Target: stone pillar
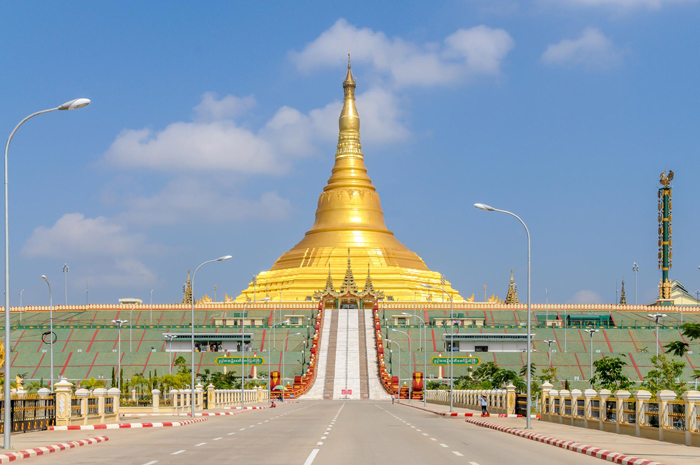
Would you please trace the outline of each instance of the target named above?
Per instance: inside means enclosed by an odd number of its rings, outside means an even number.
[[[555,389],[550,389],[549,393],[550,415],[555,415],[559,416],[561,415],[561,411],[557,412],[556,409],[556,402],[559,398],[559,391]],[[550,416],[550,421],[552,421],[551,418]]]
[[[577,417],[578,417],[578,406],[577,404],[578,398],[582,396],[582,391],[578,389],[574,389],[570,391],[571,398],[572,418],[571,424],[573,425],[574,423],[573,419]],[[584,412],[584,416],[585,418],[585,414]]]
[[[515,414],[516,404],[516,387],[511,383],[506,386],[507,395],[506,393],[507,399],[507,414]]]
[[[80,402],[81,408],[80,407],[81,414],[80,414],[83,419],[83,425],[88,425],[88,413],[87,398],[90,393],[87,389],[81,388],[75,391],[75,396],[79,398]],[[77,419],[73,419],[74,423]]]
[[[700,391],[687,391],[683,393],[682,397],[685,401],[685,413],[686,433],[685,431],[686,445],[690,447],[692,439],[691,432],[695,432],[700,431],[700,425],[698,422],[697,415],[693,414],[696,404],[700,403]]]
[[[603,425],[602,421],[611,421],[607,417],[607,400],[611,395],[611,391],[607,389],[602,389],[598,392],[598,396],[600,400],[600,417],[601,421],[600,426],[601,431],[603,429]]]
[[[659,411],[659,429],[667,428],[665,429],[672,428],[672,421],[669,415],[668,402],[677,398],[677,394],[673,391],[667,390],[664,390],[657,392],[656,397],[658,401]]]
[[[171,389],[169,393],[171,401],[171,404],[174,408],[175,413],[179,413],[179,400],[178,391],[174,389]]]
[[[114,412],[117,416],[117,420],[119,418],[120,406],[120,391],[118,388],[114,387],[107,390],[107,395],[112,397],[113,399],[113,406]]]
[[[542,415],[546,414],[551,413],[549,406],[549,394],[553,386],[552,384],[546,381],[541,385],[541,403],[540,410]]]
[[[160,390],[156,389],[153,389],[151,393],[152,393],[152,412],[156,413],[159,412],[160,394]]]
[[[131,392],[131,400],[135,402],[136,402],[137,398],[137,391],[134,389],[132,389]]]
[[[592,399],[597,396],[597,392],[593,389],[587,389],[583,391],[583,395],[585,400],[584,409],[584,415],[585,419],[584,424],[587,429],[589,426],[588,421],[593,419],[592,414]],[[599,405],[599,418],[601,412],[600,403]]]
[[[203,385],[198,383],[195,387],[195,394],[196,398],[194,400],[195,404],[195,408],[198,410],[203,410],[203,390],[204,386]]]
[[[49,396],[51,392],[48,388],[41,388],[37,391],[37,395],[41,398],[44,398]]]
[[[20,389],[16,391],[15,395],[16,397],[21,399],[26,397],[27,393],[27,391],[23,389]]]
[[[652,395],[649,391],[643,390],[639,390],[635,392],[636,408],[636,436],[639,437],[641,432],[640,426],[643,422],[644,424],[648,423],[646,414],[647,406],[645,405],[649,399],[651,399]]]
[[[66,426],[70,425],[71,413],[71,401],[73,384],[63,378],[55,385],[56,399],[56,426]]]
[[[207,386],[208,406],[209,409],[214,409],[218,407],[219,400],[218,397],[222,391],[217,391],[212,383]]]
[[[105,423],[104,402],[105,397],[107,393],[107,390],[103,388],[98,388],[93,390],[93,395],[98,398],[98,414],[100,417],[100,423]]]
[[[566,399],[569,399],[571,395],[570,391],[565,389],[561,389],[563,390],[559,390],[560,408],[560,423],[563,423],[564,417],[566,414]],[[573,412],[570,407],[569,415],[573,415]]]
[[[624,412],[624,405],[625,401],[631,397],[631,393],[626,390],[618,390],[613,394],[616,400],[616,404],[617,424],[616,431],[619,435],[620,431],[620,425],[627,423]]]

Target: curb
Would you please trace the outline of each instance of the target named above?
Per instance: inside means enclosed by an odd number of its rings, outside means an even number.
[[[483,415],[476,413],[458,413],[442,412],[433,410],[399,402],[397,404],[409,407],[425,411],[438,415],[448,417],[487,417],[510,418],[523,418],[525,415],[507,414],[495,414]],[[536,418],[538,419],[542,416],[538,415],[531,415],[531,418]]]
[[[528,432],[514,428],[498,425],[480,420],[466,419],[465,422],[522,437],[528,439],[540,442],[601,459],[618,464],[627,465],[665,465],[663,463],[632,456],[628,456],[615,452],[590,446],[572,441],[568,441],[532,432]]]
[[[49,427],[49,430],[56,431],[90,430],[115,429],[124,429],[163,427],[177,427],[205,421],[208,419],[206,418],[198,418],[200,419],[195,419],[178,422],[143,423],[121,423],[105,424],[85,425],[57,426]]]
[[[120,414],[120,417],[133,417],[156,416],[184,416],[189,417],[192,415],[189,413],[145,413],[141,414],[135,413],[128,413],[124,414]],[[245,413],[245,412],[206,412],[202,413],[196,413],[195,416],[200,417],[226,415],[235,415]]]
[[[272,407],[268,405],[269,406],[263,406],[241,407],[223,407],[223,409],[228,410],[251,410],[268,409]],[[294,404],[299,403],[296,401],[290,401],[288,400],[281,403],[276,404],[277,406],[278,407],[283,405]]]
[[[100,436],[98,437],[80,440],[70,442],[34,448],[0,455],[0,464],[8,463],[14,461],[47,454],[65,450],[82,446],[108,441],[108,437],[104,436]]]

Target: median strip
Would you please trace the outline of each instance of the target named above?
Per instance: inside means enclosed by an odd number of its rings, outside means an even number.
[[[0,464],[8,463],[14,461],[32,457],[56,452],[74,448],[108,441],[108,437],[104,436],[98,436],[100,437],[91,438],[53,445],[39,447],[15,452],[11,452],[0,455]]]

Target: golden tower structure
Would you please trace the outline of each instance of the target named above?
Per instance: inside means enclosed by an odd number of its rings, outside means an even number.
[[[357,271],[369,269],[367,280],[389,300],[399,301],[430,300],[437,302],[450,300],[441,291],[421,286],[426,284],[444,289],[455,301],[465,301],[438,272],[431,271],[420,257],[402,244],[386,226],[379,196],[367,172],[360,142],[360,119],[355,103],[355,82],[348,56],[348,71],[343,83],[344,103],[339,120],[339,135],[334,167],[331,176],[319,197],[314,224],[301,241],[277,260],[271,269],[257,274],[257,286],[265,285],[272,296],[278,296],[283,301],[311,300],[314,294],[327,288],[328,280],[336,280],[340,286],[350,264]],[[254,300],[255,286],[252,281],[235,301]],[[357,287],[361,288],[366,284],[359,282]]]

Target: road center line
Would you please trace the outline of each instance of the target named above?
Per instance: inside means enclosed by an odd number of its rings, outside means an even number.
[[[469,462],[470,465],[480,465],[478,463],[474,462]]]
[[[235,433],[236,432],[231,432],[226,435],[234,435]]]
[[[212,439],[215,441],[222,439],[222,437],[218,437],[216,438]]]
[[[151,461],[143,465],[152,465],[158,462],[155,460],[153,461]]]
[[[451,451],[457,456],[461,456],[460,457],[464,455],[457,451]]]
[[[201,442],[203,443],[196,444],[195,447],[200,447],[198,446],[206,445],[206,442]]]
[[[187,450],[180,450],[175,452],[174,452],[170,455],[177,455],[182,453],[186,451]]]
[[[445,444],[441,443],[440,445],[443,447],[448,448],[449,446]]]
[[[319,451],[319,449],[314,449],[307,458],[305,462],[304,461],[304,465],[311,465]]]

